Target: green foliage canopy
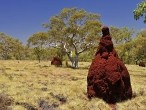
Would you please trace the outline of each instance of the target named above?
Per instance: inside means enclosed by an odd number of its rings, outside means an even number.
[[[15,39],[9,36],[4,33],[0,33],[0,55],[1,59],[5,59],[5,60],[13,58],[11,57],[16,57],[16,59],[21,59],[21,57],[23,53],[22,54],[23,50],[23,47],[22,42],[21,42],[17,39]]]
[[[99,38],[99,35],[101,28],[100,16],[97,14],[89,13],[84,10],[83,9],[79,10],[76,8],[64,8],[58,15],[54,16],[51,18],[49,23],[44,24],[45,27],[48,28],[48,32],[50,37],[49,39],[50,45],[55,47],[58,48],[63,48],[69,57],[70,61],[72,59],[70,56],[70,52],[74,53],[75,57],[77,58],[81,53],[86,51],[95,45],[99,44],[97,42]]]
[[[137,5],[137,6],[135,10],[133,11],[134,15],[134,18],[137,20],[141,17],[145,18],[144,19],[144,23],[146,23],[146,0],[141,2]]]
[[[115,44],[120,44],[128,42],[132,40],[132,36],[134,32],[134,30],[132,29],[130,29],[126,27],[120,28],[111,26],[110,28],[111,34],[111,35],[113,38],[113,40]]]
[[[28,42],[28,46],[32,48],[33,48],[34,52],[34,53],[39,61],[40,62],[43,55],[45,54],[48,41],[48,37],[49,38],[47,33],[45,32],[40,32],[36,33],[29,37],[28,41],[26,42]]]

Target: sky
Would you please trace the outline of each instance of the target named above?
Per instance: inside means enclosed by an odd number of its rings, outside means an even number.
[[[60,13],[60,11],[64,8],[71,8],[75,7],[79,9],[83,9],[87,11],[88,12],[99,14],[101,17],[101,21],[104,25],[108,26],[123,27],[127,27],[135,29],[137,31],[139,31],[143,29],[146,29],[146,24],[143,23],[143,19],[138,20],[134,20],[133,14],[133,10],[138,6],[136,5],[142,1],[143,0],[0,0],[0,32],[2,32],[12,37],[20,39],[22,42],[26,42],[28,38],[32,35],[37,32],[44,31],[48,31],[41,24],[48,23],[50,18]]]

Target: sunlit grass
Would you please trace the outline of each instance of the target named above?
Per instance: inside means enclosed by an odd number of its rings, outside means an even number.
[[[90,65],[90,63],[81,62],[79,63],[80,69],[76,69],[66,68],[64,64],[63,67],[58,67],[52,66],[51,67],[50,62],[44,61],[40,63],[36,61],[0,61],[0,93],[8,94],[10,96],[14,99],[14,103],[12,105],[12,110],[27,110],[24,106],[16,104],[19,103],[27,103],[35,107],[36,108],[38,108],[38,102],[43,99],[43,100],[47,101],[49,105],[55,104],[59,106],[54,109],[57,110],[109,110],[109,106],[105,102],[100,99],[96,98],[89,100],[86,96],[86,92],[87,82],[86,80],[88,72],[88,68]],[[117,106],[116,104],[118,110],[146,110],[146,68],[144,67],[140,67],[136,65],[126,65],[130,74],[132,87],[134,93],[134,97],[130,100],[124,101],[126,102],[117,103]],[[59,98],[63,98],[63,101],[59,99]]]

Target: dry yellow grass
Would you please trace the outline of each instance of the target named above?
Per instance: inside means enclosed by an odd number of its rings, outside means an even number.
[[[10,96],[14,99],[14,103],[12,105],[12,110],[28,110],[25,108],[27,107],[17,103],[26,103],[38,108],[38,104],[39,100],[43,100],[47,101],[49,105],[50,105],[54,104],[59,106],[54,109],[57,110],[110,110],[108,105],[103,101],[101,99],[95,98],[90,101],[87,99],[86,94],[86,88],[87,86],[86,79],[90,63],[81,62],[79,63],[80,69],[73,69],[64,67],[58,67],[52,66],[51,67],[50,62],[43,62],[39,63],[36,61],[0,61],[0,93],[4,93],[9,95]],[[133,91],[135,95],[135,97],[130,100],[124,101],[126,102],[117,103],[116,108],[117,106],[117,110],[146,110],[146,67],[140,67],[136,65],[126,65],[130,74]],[[63,98],[64,101],[63,101],[58,98]]]

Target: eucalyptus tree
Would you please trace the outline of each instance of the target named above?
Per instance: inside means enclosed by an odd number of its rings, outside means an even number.
[[[119,28],[117,27],[112,27],[114,26],[110,27],[111,35],[113,37],[113,41],[120,57],[122,59],[127,63],[130,63],[130,51],[132,48],[132,41],[131,43],[134,32],[134,30],[132,29],[130,29],[126,27]]]
[[[129,29],[128,27],[117,28],[119,27],[110,26],[112,27],[110,27],[111,35],[113,38],[113,40],[116,45],[121,44],[128,42],[132,40],[132,35],[134,34],[134,30],[133,29]]]
[[[137,5],[137,6],[135,10],[133,11],[134,15],[134,18],[137,20],[141,18],[139,17],[143,17],[144,19],[144,23],[146,23],[146,0],[145,0],[141,2]]]
[[[43,32],[39,32],[37,33],[36,33],[29,37],[27,41],[28,42],[28,46],[34,50],[34,54],[36,55],[38,61],[40,62],[42,57],[45,53],[45,49],[46,49],[48,42],[48,37],[49,39],[48,34],[49,33]]]
[[[146,45],[146,30],[143,30],[139,32],[136,37],[133,41],[134,41],[133,46],[134,44],[134,48],[132,48],[133,55],[136,62],[137,61],[144,60],[146,63],[146,47],[145,49]]]
[[[22,53],[23,50],[19,48],[22,48],[23,46],[21,42],[19,40],[7,35],[4,33],[0,33],[0,55],[1,59],[7,60],[8,59],[12,59],[10,58],[15,57],[14,54],[19,54],[19,58],[20,58],[22,54],[20,54],[20,50]]]
[[[86,12],[86,11],[82,9],[78,10],[77,8],[64,8],[58,15],[51,17],[50,21],[48,23],[44,24],[44,27],[48,29],[48,31],[50,38],[49,37],[50,46],[53,46],[57,48],[63,49],[63,50],[67,55],[69,59],[72,63],[72,67],[77,68],[78,66],[79,55],[84,52],[91,48],[95,45],[98,44],[98,41],[101,28],[100,15],[93,13]]]
[[[20,60],[25,59],[25,47],[22,42],[18,39],[15,39],[13,45],[14,49],[13,47],[13,53],[12,51],[13,56],[16,60]]]

